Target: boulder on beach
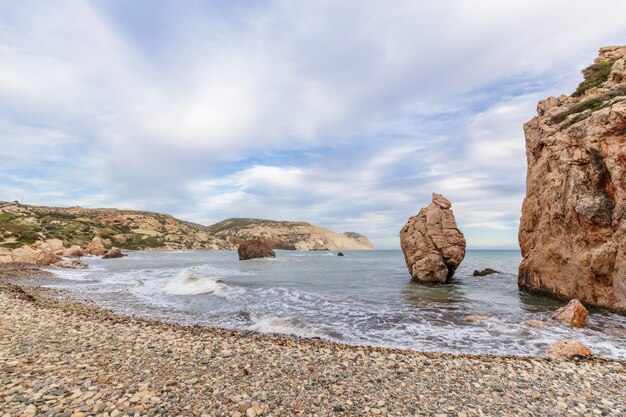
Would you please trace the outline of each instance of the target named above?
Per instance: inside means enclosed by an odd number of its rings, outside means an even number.
[[[104,255],[107,251],[101,238],[97,236],[95,236],[85,249],[85,254],[100,256]]]
[[[499,271],[490,268],[486,268],[482,270],[474,270],[473,275],[474,276],[485,276],[499,273]]]
[[[626,315],[626,147],[626,46],[602,47],[594,63],[583,71],[585,79],[571,96],[551,97],[538,103],[536,116],[524,125],[527,163],[526,191],[519,228],[519,241],[523,259],[519,267],[518,284],[521,289],[562,299],[580,299],[585,305],[605,308]]]
[[[554,314],[552,318],[557,321],[570,326],[579,328],[587,326],[588,315],[588,311],[577,298],[570,301],[567,305],[558,309]]]
[[[444,283],[452,276],[465,256],[466,242],[463,233],[458,229],[450,202],[440,194],[432,193],[432,203],[427,207],[421,209],[417,215],[410,217],[407,223],[400,232],[400,241],[406,264],[412,277],[420,282]]]
[[[63,241],[59,239],[49,239],[45,241],[45,243],[51,251],[55,253],[59,251],[63,251],[64,247]]]
[[[54,254],[46,244],[42,243],[36,248],[28,246],[23,246],[23,247],[14,249],[11,254],[12,262],[30,264],[42,266],[53,264],[61,259],[58,256]]]
[[[121,258],[125,256],[122,252],[120,248],[114,247],[110,249],[101,257],[104,259],[108,259]]]
[[[258,258],[273,258],[276,256],[274,251],[266,242],[259,240],[248,240],[240,242],[238,249],[239,260],[246,260]]]
[[[577,340],[571,339],[565,339],[553,343],[549,345],[546,351],[546,357],[553,359],[567,359],[585,357],[591,356],[592,352],[589,348]]]

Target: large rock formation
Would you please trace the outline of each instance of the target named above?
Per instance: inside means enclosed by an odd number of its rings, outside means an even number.
[[[538,115],[524,125],[528,166],[525,198],[522,209],[519,238],[523,259],[519,269],[519,288],[554,296],[566,300],[577,298],[587,305],[603,307],[626,314],[626,59],[626,46],[602,48],[594,64],[583,71],[585,79],[572,96],[552,97],[538,103]]]
[[[465,255],[466,242],[464,236],[457,226],[450,202],[440,194],[432,193],[432,202],[428,207],[422,208],[418,214],[409,218],[407,223],[400,232],[401,245],[407,266],[413,278],[423,282],[445,282],[452,276]]]
[[[240,242],[238,250],[239,260],[246,260],[258,258],[274,258],[276,255],[272,248],[265,242],[258,240],[249,240]]]

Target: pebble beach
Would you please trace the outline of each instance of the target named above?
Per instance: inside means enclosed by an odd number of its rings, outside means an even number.
[[[626,414],[626,363],[598,358],[564,361],[521,357],[453,355],[345,345],[317,340],[162,323],[117,315],[88,304],[65,301],[62,292],[29,286],[26,277],[46,272],[17,269],[4,273],[0,287],[0,417],[31,416],[226,416],[230,417],[281,416],[540,416],[617,416]]]

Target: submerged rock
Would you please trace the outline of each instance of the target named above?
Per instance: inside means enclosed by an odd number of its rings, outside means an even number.
[[[570,326],[579,328],[587,325],[588,316],[588,312],[587,310],[578,299],[575,299],[570,301],[567,305],[558,309],[555,313],[552,318],[557,321]]]
[[[469,315],[464,318],[464,321],[472,323],[478,323],[489,320],[489,318],[488,316],[476,315]]]
[[[519,268],[518,285],[522,289],[566,299],[578,298],[587,305],[602,307],[617,312],[626,313],[626,180],[626,46],[602,48],[594,64],[584,71],[585,79],[572,96],[552,97],[538,103],[538,115],[524,125],[528,166],[525,197],[519,231],[519,240],[523,258]]]
[[[577,340],[571,339],[560,340],[549,345],[546,351],[546,357],[553,359],[569,359],[579,357],[589,357],[593,352],[586,346]]]
[[[548,326],[548,323],[544,321],[540,320],[527,320],[522,322],[525,326],[533,328],[544,329]]]
[[[474,270],[473,275],[474,276],[485,276],[499,273],[499,271],[494,270],[490,268],[485,268],[487,269],[479,270]]]
[[[274,251],[266,242],[258,240],[246,240],[248,241],[243,241],[239,244],[238,253],[240,260],[246,260],[258,258],[273,258],[276,256]]]
[[[440,194],[432,193],[432,202],[428,207],[422,208],[418,214],[409,218],[407,223],[400,232],[400,240],[406,263],[412,277],[422,282],[433,282],[444,283],[452,276],[465,256],[466,242],[462,232],[458,228],[451,207],[451,203]]]

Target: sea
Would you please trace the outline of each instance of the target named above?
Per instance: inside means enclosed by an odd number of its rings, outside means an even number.
[[[517,286],[517,271],[521,258],[520,251],[494,251],[470,250],[454,276],[447,284],[429,285],[415,282],[409,275],[401,250],[376,250],[371,251],[343,251],[343,258],[333,251],[276,251],[276,258],[239,261],[236,251],[135,251],[120,259],[82,258],[90,267],[85,270],[52,270],[56,276],[41,283],[45,286],[68,290],[69,297],[79,301],[87,300],[114,312],[168,322],[315,338],[356,345],[379,346],[448,353],[543,356],[548,343],[563,339],[577,339],[590,347],[597,357],[626,359],[626,317],[601,310],[590,310],[589,327],[576,330],[554,322],[544,329],[530,328],[521,323],[526,320],[547,320],[565,302],[520,292]],[[472,271],[491,267],[500,273],[483,277],[474,277]],[[488,320],[474,324],[465,320],[468,315],[488,316]]]

